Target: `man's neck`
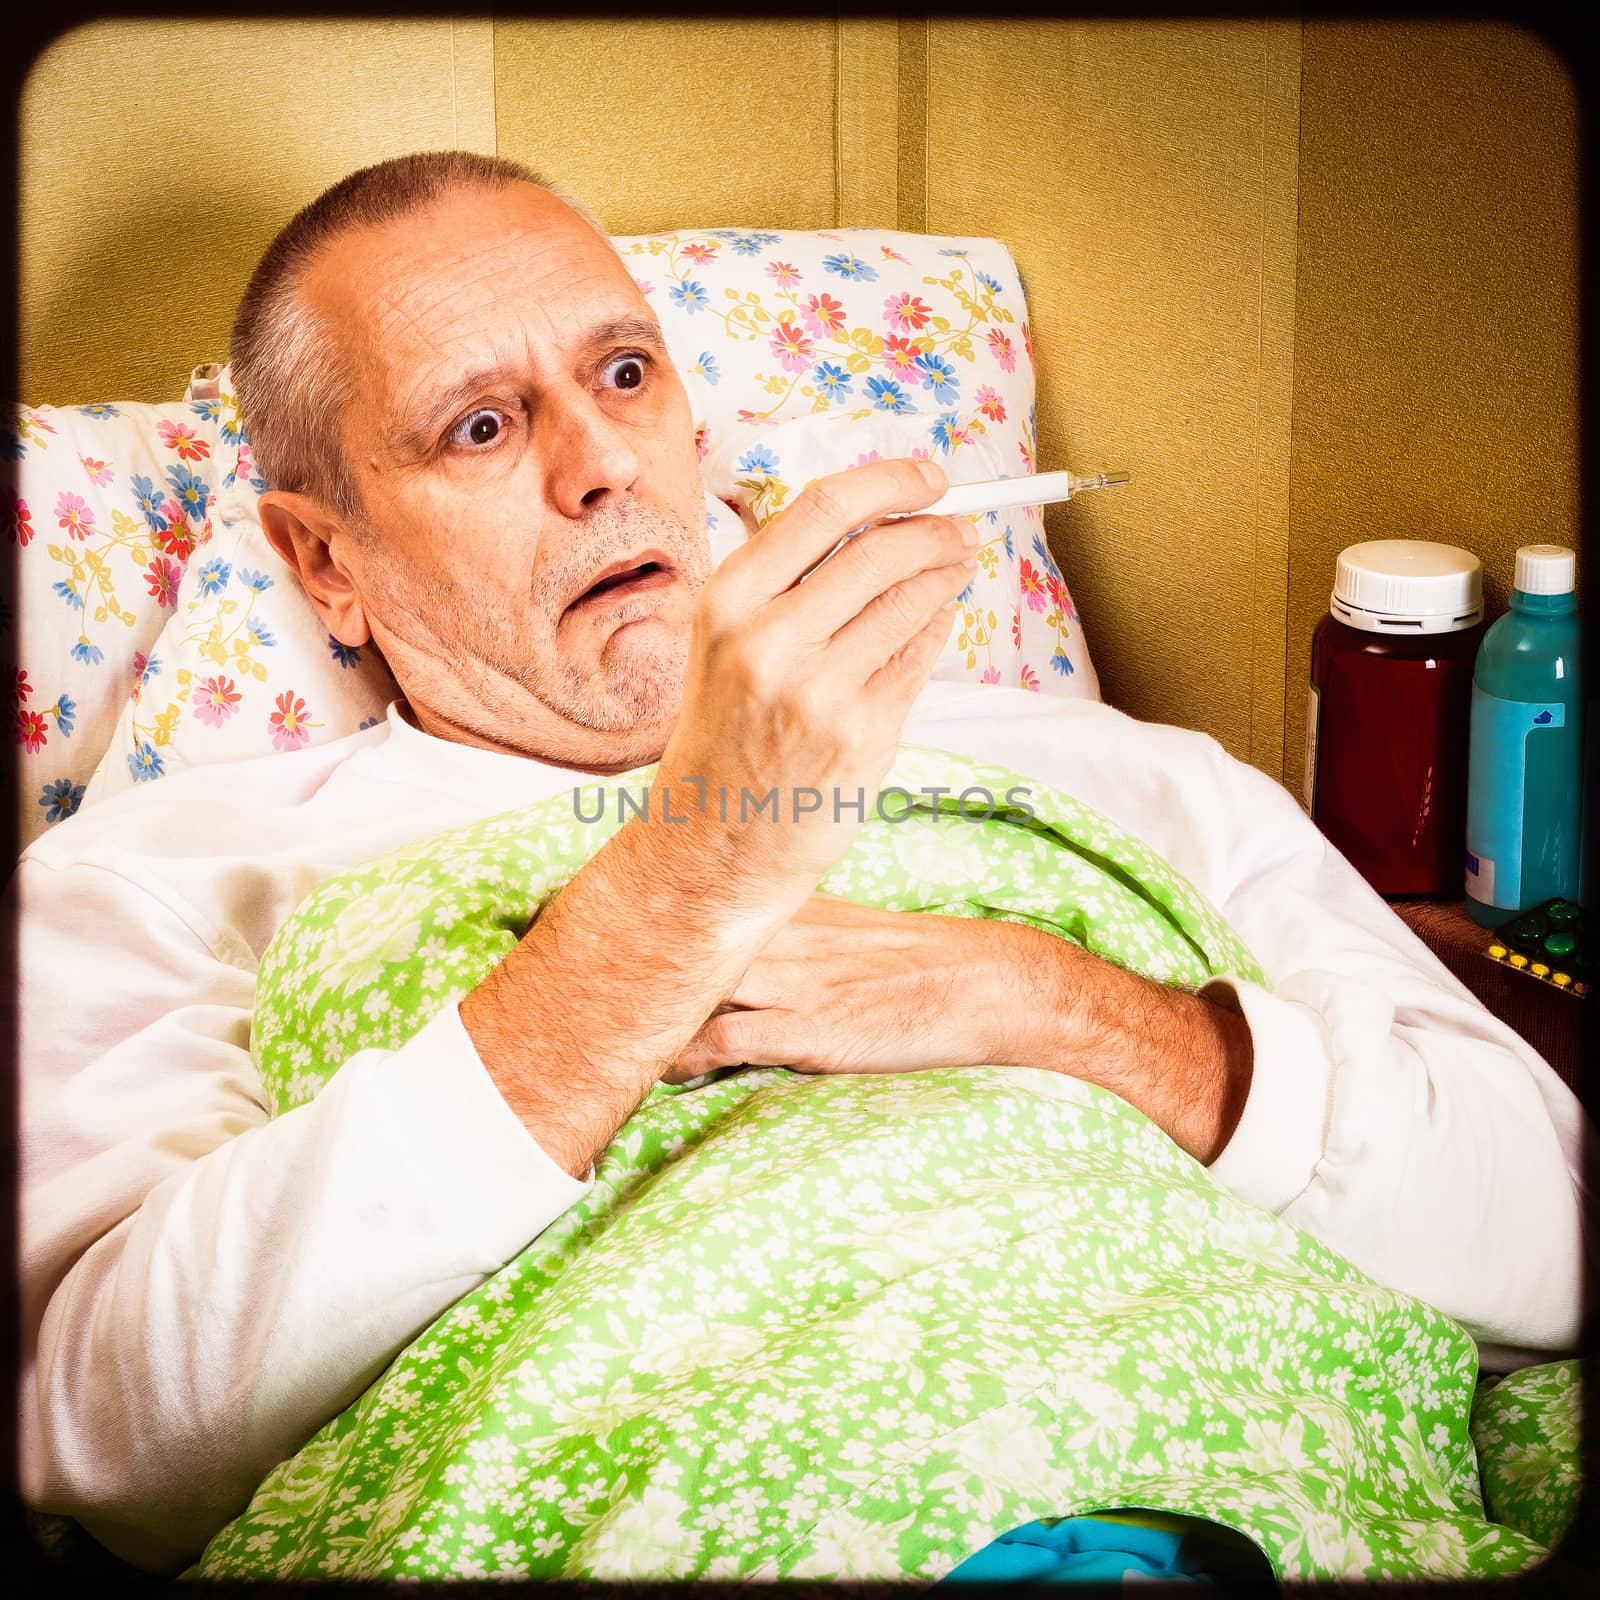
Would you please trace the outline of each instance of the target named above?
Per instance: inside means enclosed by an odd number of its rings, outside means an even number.
[[[630,771],[659,759],[659,754],[640,760],[599,764],[569,760],[486,737],[473,730],[436,717],[431,713],[414,705],[402,695],[399,700],[399,715],[412,727],[422,734],[449,742],[470,745],[590,776],[611,776]]]

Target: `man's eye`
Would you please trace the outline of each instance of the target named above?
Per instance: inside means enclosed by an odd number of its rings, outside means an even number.
[[[449,437],[452,442],[463,444],[485,445],[493,442],[503,428],[502,414],[492,409],[479,409],[470,414],[453,428]]]
[[[617,386],[623,389],[635,389],[641,386],[645,379],[645,359],[639,356],[629,355],[615,359],[606,370],[615,375]]]

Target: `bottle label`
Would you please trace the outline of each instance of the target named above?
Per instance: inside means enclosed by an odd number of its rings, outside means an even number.
[[[1537,731],[1565,726],[1565,704],[1512,701],[1485,693],[1475,683],[1472,691],[1465,871],[1465,893],[1480,904],[1516,911],[1522,908],[1523,851],[1528,737]]]
[[[1320,709],[1320,692],[1313,682],[1308,685],[1303,783],[1303,806],[1309,816],[1315,817],[1315,788]]]

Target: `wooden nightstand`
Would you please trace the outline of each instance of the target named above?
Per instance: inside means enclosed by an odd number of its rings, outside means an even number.
[[[1490,934],[1469,916],[1462,900],[1391,899],[1392,908],[1454,975],[1468,987],[1501,1020],[1509,1025],[1543,1056],[1574,1091],[1582,1094],[1581,1069],[1586,1016],[1600,999],[1580,999],[1533,978],[1506,968],[1482,955]]]

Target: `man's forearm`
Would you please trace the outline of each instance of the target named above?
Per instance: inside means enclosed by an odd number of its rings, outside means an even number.
[[[1103,1086],[1141,1111],[1198,1161],[1210,1164],[1226,1146],[1242,1112],[1251,1082],[1252,1050],[1250,1029],[1242,1016],[1214,1002],[1127,971],[1059,937],[1018,923],[988,923],[1003,943],[1008,995],[995,1008],[1005,1030],[1003,1049],[1006,1062],[1060,1072]],[[1016,984],[1020,975],[1025,1003],[1016,1004]]]
[[[580,1177],[740,977],[753,957],[811,889],[803,882],[790,890],[734,880],[722,859],[708,818],[696,813],[684,826],[632,818],[605,844],[546,907],[502,963],[460,1005],[461,1019],[486,1069],[510,1107],[550,1156],[571,1175]],[[679,815],[689,816],[690,802],[674,796]]]

